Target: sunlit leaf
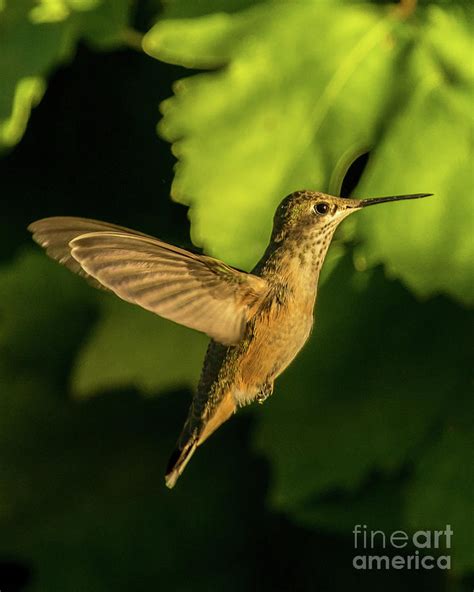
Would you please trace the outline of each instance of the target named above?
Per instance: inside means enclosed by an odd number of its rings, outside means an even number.
[[[392,125],[383,135],[357,191],[360,196],[377,195],[383,186],[385,193],[399,194],[420,191],[435,193],[433,198],[419,202],[369,210],[357,218],[359,235],[363,240],[358,256],[367,263],[385,262],[391,275],[401,278],[415,291],[424,296],[437,292],[449,292],[463,302],[474,304],[473,278],[474,274],[474,215],[472,154],[474,133],[472,101],[474,86],[462,60],[452,65],[452,44],[457,44],[458,55],[472,55],[474,48],[456,19],[450,18],[437,7],[433,7],[422,38],[423,43],[413,57],[407,79],[420,81],[394,119]]]
[[[180,161],[172,188],[174,198],[192,205],[191,216],[195,240],[231,263],[248,266],[259,257],[268,239],[274,208],[286,193],[306,186],[323,189],[338,184],[345,167],[354,156],[373,142],[376,123],[389,96],[387,89],[392,76],[392,60],[399,50],[388,38],[396,23],[385,10],[365,5],[346,7],[323,3],[289,3],[273,5],[263,4],[234,15],[219,13],[197,19],[161,21],[145,36],[144,47],[149,53],[164,60],[195,67],[226,66],[212,74],[203,74],[182,80],[175,85],[176,97],[162,104],[164,116],[159,129],[166,139],[174,142],[173,149]],[[381,82],[379,92],[367,94],[367,87],[374,76]],[[361,113],[359,106],[364,101],[367,108]]]
[[[144,49],[156,58],[193,68],[217,68],[214,72],[197,75],[175,83],[175,96],[162,104],[161,134],[170,141],[179,160],[172,190],[174,198],[190,206],[194,241],[233,264],[249,267],[256,261],[268,239],[274,209],[284,194],[305,187],[338,193],[346,168],[358,154],[371,150],[370,164],[357,191],[362,196],[423,192],[436,193],[436,205],[423,203],[375,209],[360,223],[356,237],[363,240],[358,259],[361,266],[380,261],[421,296],[444,291],[467,303],[474,298],[468,279],[472,270],[472,201],[469,194],[469,157],[472,134],[472,68],[455,57],[473,53],[465,6],[419,6],[414,17],[406,20],[391,6],[318,2],[288,3],[267,2],[232,14],[218,12],[197,18],[163,19],[145,36]],[[454,201],[461,206],[445,223],[446,212],[451,212]]]

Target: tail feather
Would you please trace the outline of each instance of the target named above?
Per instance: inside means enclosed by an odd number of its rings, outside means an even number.
[[[177,445],[170,458],[166,472],[165,479],[166,486],[171,490],[189,462],[197,447],[205,441],[211,434],[235,412],[236,408],[235,400],[230,392],[223,397],[215,408],[211,416],[197,428],[191,429],[189,423],[186,423]]]
[[[183,448],[177,447],[173,452],[169,460],[166,472],[165,479],[166,486],[171,489],[173,488],[197,448],[198,442],[197,437],[189,439]]]

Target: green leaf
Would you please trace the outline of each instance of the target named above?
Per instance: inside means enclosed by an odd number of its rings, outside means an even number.
[[[72,387],[75,394],[80,397],[87,397],[100,391],[119,387],[134,386],[148,393],[186,386],[195,387],[197,383],[208,340],[206,336],[171,322],[142,309],[124,302],[113,296],[104,296],[104,304],[101,318],[78,356],[72,378]]]
[[[446,291],[465,303],[474,304],[474,293],[472,279],[474,275],[474,202],[472,198],[472,140],[474,136],[472,98],[474,89],[463,60],[453,63],[453,44],[457,55],[471,55],[474,50],[457,20],[434,7],[429,10],[422,43],[412,60],[408,78],[419,83],[399,111],[390,129],[383,135],[357,191],[360,196],[376,195],[383,185],[393,194],[422,191],[435,193],[434,197],[420,202],[368,210],[356,218],[358,235],[364,239],[358,254],[359,265],[385,262],[391,275],[402,279],[416,292],[425,297],[434,293]]]
[[[471,270],[473,236],[468,230],[472,215],[468,175],[471,123],[469,93],[473,76],[467,60],[458,57],[471,54],[468,9],[455,5],[419,6],[412,18],[405,20],[391,6],[324,2],[282,3],[268,2],[231,14],[220,12],[194,18],[162,19],[145,35],[144,48],[151,55],[168,62],[195,68],[217,68],[212,72],[199,74],[175,83],[175,96],[163,102],[159,132],[170,141],[179,160],[172,189],[173,198],[190,206],[193,240],[213,254],[237,266],[249,268],[260,256],[269,236],[274,209],[285,194],[304,187],[337,193],[349,164],[358,155],[371,149],[371,161],[357,192],[376,196],[406,192],[435,192],[436,202],[375,207],[358,225],[356,238],[364,240],[359,253],[360,264],[381,262],[419,294],[424,296],[443,291],[466,303],[474,299],[468,281]],[[456,194],[457,212],[453,212],[451,194]]]
[[[68,59],[73,54],[77,42],[83,37],[94,45],[109,48],[121,43],[124,29],[128,21],[128,15],[130,8],[128,0],[75,0],[71,2],[64,0],[43,0],[39,3],[32,0],[17,0],[7,2],[0,14],[0,78],[2,82],[0,93],[0,150],[13,146],[20,140],[25,130],[32,108],[38,104],[46,90],[46,78],[53,69]]]
[[[183,80],[175,85],[176,97],[162,104],[164,117],[160,125],[161,134],[174,143],[173,150],[180,159],[172,189],[173,197],[190,205],[194,239],[215,254],[236,265],[250,266],[263,251],[269,235],[274,208],[285,194],[301,186],[325,187],[337,169],[341,172],[352,158],[372,142],[376,122],[388,96],[385,90],[392,75],[391,59],[400,49],[385,41],[396,22],[384,10],[366,5],[348,7],[323,3],[266,4],[232,15],[220,13],[197,19],[161,21],[144,37],[144,49],[155,57],[193,67],[228,66],[211,74],[204,74]],[[367,94],[366,89],[373,76],[379,80],[382,92]],[[356,120],[357,106],[363,100],[368,109]],[[331,142],[322,142],[330,136]]]
[[[469,380],[464,369],[468,368],[469,316],[457,307],[440,298],[421,305],[396,282],[386,282],[380,269],[359,273],[351,271],[351,263],[347,257],[342,260],[324,285],[318,298],[315,330],[309,344],[277,383],[276,392],[259,415],[260,423],[256,436],[256,446],[271,462],[273,470],[272,506],[296,516],[310,511],[308,503],[330,492],[344,490],[355,493],[374,471],[388,477],[397,474],[406,463],[415,459],[435,423],[439,421],[449,401],[455,406],[457,397],[469,390]],[[451,337],[449,348],[445,342],[448,333]]]

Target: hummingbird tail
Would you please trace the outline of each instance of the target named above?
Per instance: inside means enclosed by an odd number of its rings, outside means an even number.
[[[165,479],[166,486],[171,489],[176,483],[176,482],[184,470],[187,464],[190,460],[196,449],[198,444],[198,439],[194,436],[187,441],[183,448],[177,447],[173,452],[169,460],[166,472]]]
[[[202,444],[219,426],[232,416],[236,409],[236,404],[233,396],[231,392],[227,392],[225,396],[221,398],[219,402],[215,407],[212,414],[205,421],[201,420],[197,427],[193,429],[186,423],[177,445],[170,458],[165,476],[165,483],[168,488],[173,488],[176,482],[184,470],[198,446]]]

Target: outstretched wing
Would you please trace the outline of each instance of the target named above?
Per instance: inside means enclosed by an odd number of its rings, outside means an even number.
[[[82,277],[86,278],[89,283],[97,288],[108,289],[97,280],[84,271],[79,262],[74,259],[71,254],[70,241],[79,236],[87,233],[99,231],[115,231],[124,232],[135,236],[147,236],[147,235],[116,225],[91,219],[76,217],[49,217],[34,222],[29,225],[28,229],[33,235],[33,239],[41,246],[45,249],[48,255]]]
[[[38,243],[45,247],[48,254],[79,274],[112,291],[124,300],[134,303],[163,317],[205,333],[215,340],[227,345],[237,343],[242,337],[246,322],[252,317],[267,293],[268,287],[264,279],[237,270],[213,258],[192,253],[137,232],[100,222],[74,218],[49,218],[34,223],[29,227]]]

